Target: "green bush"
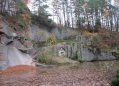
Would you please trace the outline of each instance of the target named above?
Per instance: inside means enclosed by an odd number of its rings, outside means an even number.
[[[58,62],[52,59],[52,55],[51,55],[46,51],[42,52],[41,53],[40,51],[39,56],[37,60],[38,62],[49,65],[54,65],[58,64]]]
[[[119,69],[117,71],[116,69],[116,74],[115,75],[113,80],[112,78],[111,86],[119,86]]]
[[[85,61],[81,58],[78,58],[78,61],[82,63]]]
[[[49,34],[46,38],[46,45],[51,46],[51,44],[55,43],[54,44],[56,43],[56,39],[53,33],[51,34]]]
[[[75,31],[72,31],[72,33],[70,37],[68,38],[71,39],[75,38],[75,37],[79,34]]]

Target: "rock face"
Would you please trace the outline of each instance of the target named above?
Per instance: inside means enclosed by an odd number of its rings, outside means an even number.
[[[29,39],[25,38],[24,37],[23,33],[23,29],[16,25],[17,26],[11,25],[9,25],[9,21],[8,23],[3,16],[0,16],[0,23],[1,21],[0,26],[0,59],[1,57],[0,62],[0,69],[4,70],[9,66],[24,65],[30,65],[35,66],[35,62],[34,64],[32,60],[34,60],[30,57],[36,56],[36,51],[33,47],[33,45]]]
[[[72,35],[72,31],[76,30],[74,29],[69,29],[71,28],[63,29],[53,28],[51,32],[54,33],[54,34],[57,40],[58,39],[65,39]]]
[[[0,61],[0,69],[6,70],[5,69],[9,66],[23,65],[30,65],[34,66],[36,65],[32,62],[32,58],[27,54],[23,53],[19,51],[18,50],[16,47],[7,46],[3,45],[0,44],[0,52],[2,52],[2,56],[1,54],[2,59],[4,59],[4,61]]]
[[[47,39],[43,36],[45,34],[47,36],[52,33],[53,33],[56,39],[65,39],[72,35],[72,31],[74,31],[74,29],[69,29],[71,28],[66,29],[62,29],[54,28],[53,29],[49,31],[47,30],[48,28],[46,30],[46,27],[42,27],[42,29],[37,26],[38,25],[33,25],[30,29],[30,34],[32,34],[32,40],[37,41],[35,42],[44,41]],[[77,31],[76,30],[76,32],[77,32]]]
[[[81,58],[85,61],[96,61],[103,60],[101,61],[106,60],[116,60],[116,58],[113,54],[112,52],[104,51],[103,51],[99,48],[96,47],[94,48],[87,46],[87,43],[88,41],[84,38],[82,37],[80,37],[80,39],[79,43],[64,44],[63,46],[53,46],[49,48],[49,53],[51,50],[53,55],[54,53],[54,55],[59,57],[60,56],[58,52],[61,50],[59,49],[63,47],[65,51],[65,57],[70,58],[76,59]],[[45,48],[41,48],[45,50],[46,48],[47,50],[46,46]],[[85,42],[86,40],[87,42]]]
[[[106,60],[114,60],[117,58],[114,56],[113,55],[111,52],[101,51],[100,49],[96,48],[92,49],[89,47],[90,48],[85,48],[84,45],[81,45],[81,48],[79,49],[77,54],[78,58],[81,58],[86,61],[90,61],[103,60],[101,61]]]

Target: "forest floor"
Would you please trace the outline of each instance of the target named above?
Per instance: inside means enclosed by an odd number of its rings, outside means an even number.
[[[43,68],[35,70],[30,70],[25,72],[25,70],[10,73],[2,74],[0,76],[0,85],[3,86],[110,86],[110,81],[113,77],[114,71],[114,65],[119,65],[119,61],[100,61],[98,62],[86,62],[78,64],[62,66],[60,66],[52,68]],[[108,68],[107,66],[106,64],[108,64]]]

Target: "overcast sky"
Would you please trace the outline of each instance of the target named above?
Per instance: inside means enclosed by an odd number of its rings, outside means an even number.
[[[53,10],[52,3],[51,5],[52,0],[48,0],[47,3],[47,5],[50,7],[46,10],[50,12],[48,13],[52,13],[52,8]],[[31,0],[32,3],[28,4],[29,9],[32,11],[34,10],[32,4],[34,0]]]
[[[45,10],[47,10],[49,14],[53,15],[53,9],[52,4],[51,4],[53,0],[47,0],[47,4],[49,7]],[[32,3],[28,4],[28,6],[30,10],[30,11],[34,11],[32,4],[34,0],[31,0]],[[53,19],[53,17],[49,17],[52,19]],[[37,9],[36,8],[36,10],[37,10]],[[56,20],[55,21],[56,23]]]
[[[54,0],[47,0],[47,5],[49,6],[48,9],[46,9],[52,16],[53,14],[53,10],[52,1]],[[35,10],[35,8],[34,10],[31,2],[28,6],[31,11]],[[112,0],[112,5],[114,5],[114,0]],[[57,22],[56,18],[54,18],[55,20],[53,21]],[[49,17],[52,19],[53,19],[53,16]],[[31,0],[32,3],[34,0]]]

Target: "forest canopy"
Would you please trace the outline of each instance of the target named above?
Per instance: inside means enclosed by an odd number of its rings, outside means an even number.
[[[30,2],[33,0],[1,0],[0,3],[0,14],[6,17],[12,18],[12,21],[15,17],[18,21],[14,21],[16,22],[22,26],[25,27],[26,23],[25,21],[27,21],[27,23],[32,24],[44,25],[48,27],[53,27],[54,25],[53,21],[47,17],[51,16],[46,10],[47,7],[48,9],[48,6],[41,3],[45,2],[45,0],[41,1],[43,0],[35,0],[34,2]],[[31,12],[28,7],[27,5],[30,3],[34,4],[33,5],[33,7],[37,7],[38,9],[37,11]]]

